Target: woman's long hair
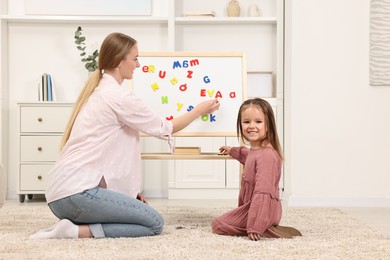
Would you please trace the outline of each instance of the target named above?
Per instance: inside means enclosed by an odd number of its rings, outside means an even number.
[[[241,115],[243,111],[252,105],[255,106],[263,112],[265,116],[266,135],[262,141],[261,139],[261,146],[266,146],[269,142],[276,151],[281,159],[283,159],[283,155],[278,135],[277,130],[274,113],[272,108],[269,103],[265,100],[260,98],[252,98],[254,99],[249,99],[243,102],[239,110],[237,120],[237,135],[241,137],[241,140],[245,143],[249,142],[242,133],[243,132],[241,122],[242,118]]]
[[[98,69],[94,71],[86,83],[79,96],[73,108],[73,110],[69,120],[60,144],[60,149],[62,149],[68,140],[70,136],[74,123],[79,113],[88,100],[91,95],[99,83],[105,70],[116,68],[129,52],[132,47],[137,43],[136,40],[129,36],[121,33],[110,33],[104,40],[102,44],[99,52],[98,65]]]

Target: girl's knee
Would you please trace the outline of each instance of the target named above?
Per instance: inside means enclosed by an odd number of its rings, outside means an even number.
[[[221,226],[221,223],[219,219],[217,218],[216,218],[211,222],[212,232],[215,233],[219,234],[219,230]]]

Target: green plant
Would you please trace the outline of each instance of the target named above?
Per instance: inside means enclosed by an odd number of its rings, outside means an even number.
[[[98,68],[98,64],[97,59],[99,54],[98,50],[96,50],[91,54],[93,55],[87,55],[85,50],[86,48],[85,40],[86,40],[85,36],[83,36],[82,32],[82,28],[79,26],[75,32],[74,39],[75,37],[75,42],[77,46],[77,49],[81,52],[80,55],[82,57],[81,61],[85,63],[85,67],[89,72],[93,72],[94,71]]]

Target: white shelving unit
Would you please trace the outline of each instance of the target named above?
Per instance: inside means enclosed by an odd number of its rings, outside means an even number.
[[[36,88],[41,74],[48,71],[53,77],[59,102],[74,102],[88,75],[80,61],[80,57],[73,40],[74,32],[78,26],[82,27],[87,40],[87,52],[93,52],[108,33],[118,31],[128,34],[138,40],[140,51],[162,52],[183,51],[195,52],[199,51],[216,52],[220,51],[245,52],[247,57],[247,72],[272,71],[274,76],[272,96],[266,98],[275,109],[280,137],[283,143],[283,121],[284,15],[284,0],[260,0],[256,2],[262,11],[263,17],[246,17],[247,8],[254,1],[240,0],[242,17],[226,17],[227,0],[208,1],[204,0],[152,0],[152,16],[109,16],[25,15],[23,0],[1,0],[0,8],[1,60],[0,68],[1,90],[0,95],[2,107],[1,120],[2,127],[1,140],[2,147],[1,158],[8,170],[8,197],[16,196],[18,188],[17,180],[20,149],[17,145],[18,135],[16,131],[18,125],[17,118],[18,102],[37,102]],[[150,160],[144,162],[145,176],[144,189],[147,196],[178,198],[235,198],[238,190],[238,167],[233,161],[215,160],[195,163],[184,160]],[[235,137],[218,137],[210,143],[207,138],[199,141],[203,151],[217,151],[220,145],[238,143]],[[144,138],[143,143],[144,149],[156,152],[166,152],[166,144],[154,139]],[[184,12],[214,10],[217,17],[183,17]],[[195,142],[189,137],[176,141],[183,144]],[[196,181],[190,182],[198,174]]]

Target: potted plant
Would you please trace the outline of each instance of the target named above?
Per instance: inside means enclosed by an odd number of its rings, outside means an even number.
[[[74,39],[75,37],[75,42],[77,46],[77,49],[81,52],[80,55],[82,57],[81,61],[85,63],[85,67],[89,72],[93,72],[94,71],[98,68],[98,64],[97,59],[99,54],[97,49],[91,54],[93,55],[87,55],[86,50],[85,52],[86,47],[85,40],[86,40],[85,36],[83,36],[82,32],[82,28],[79,26],[75,32]]]

